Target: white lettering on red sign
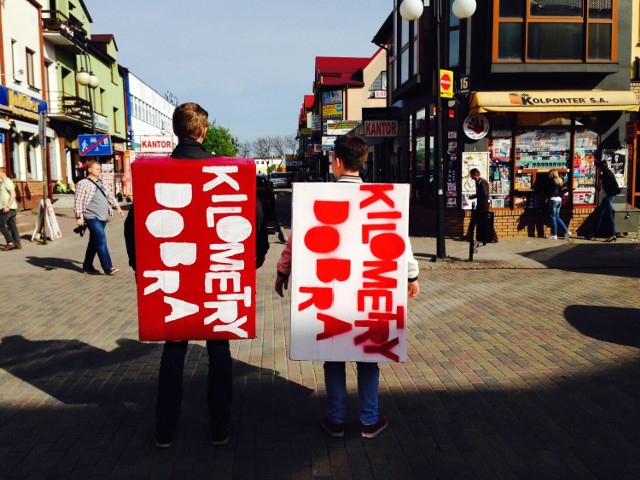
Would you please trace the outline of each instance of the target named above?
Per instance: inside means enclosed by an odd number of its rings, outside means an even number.
[[[202,280],[206,294],[211,296],[211,301],[205,301],[201,306],[170,295],[180,294],[180,270],[143,270],[143,278],[154,280],[143,288],[145,297],[161,289],[164,294],[164,301],[170,308],[170,313],[164,319],[166,323],[182,319],[199,312],[202,308],[213,311],[204,320],[204,325],[210,325],[214,332],[229,332],[239,338],[248,338],[248,333],[240,327],[248,321],[246,316],[238,317],[238,302],[246,307],[252,304],[252,287],[242,285],[240,276],[237,272],[244,269],[244,262],[240,259],[244,253],[244,242],[252,233],[252,223],[242,216],[243,208],[238,203],[249,201],[246,194],[216,195],[216,189],[225,184],[237,192],[241,187],[233,175],[238,173],[238,166],[204,166],[201,172],[213,175],[202,184],[202,192],[212,192],[211,206],[206,209],[206,227],[215,230],[215,237],[225,243],[210,243],[209,271]],[[157,183],[155,187],[155,199],[160,208],[151,212],[147,217],[145,223],[148,232],[156,238],[175,239],[183,233],[185,221],[179,210],[191,205],[193,184]],[[196,244],[191,242],[166,241],[160,244],[160,258],[163,265],[171,269],[184,265],[194,265],[197,260]],[[233,202],[233,206],[225,206],[221,204]]]

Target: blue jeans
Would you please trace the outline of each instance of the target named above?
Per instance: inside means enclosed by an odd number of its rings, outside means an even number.
[[[108,222],[95,219],[85,219],[85,223],[90,233],[89,242],[87,247],[83,265],[83,269],[88,270],[93,270],[93,264],[96,254],[105,273],[110,272],[113,268],[112,263],[107,246],[107,241],[105,231],[106,223]]]
[[[551,235],[557,235],[558,231],[558,226],[562,227],[567,234],[568,230],[566,225],[560,216],[560,211],[562,200],[549,199],[549,211],[551,223]]]
[[[357,362],[358,389],[360,401],[360,420],[363,425],[372,425],[378,422],[378,400],[379,378],[379,368],[377,363]],[[341,424],[345,422],[347,396],[345,362],[324,362],[325,381],[327,394],[327,417],[331,422]]]
[[[606,196],[603,200],[598,208],[599,211],[597,225],[593,232],[594,235],[597,235],[600,229],[603,218],[605,212],[608,217],[611,230],[609,235],[606,236],[610,237],[616,235],[615,218],[614,219],[613,204],[614,196]]]

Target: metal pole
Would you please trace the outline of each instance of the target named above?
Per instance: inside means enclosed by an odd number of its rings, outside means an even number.
[[[90,84],[88,86],[87,84],[89,105],[90,111],[91,123],[92,133],[96,134],[95,125],[94,112],[93,105],[92,92],[92,88]],[[87,65],[89,73],[93,74],[91,66],[90,58],[87,52],[84,51],[85,58],[85,62]]]
[[[42,212],[41,236],[43,245],[47,244],[46,230],[47,210],[47,206],[46,201],[49,197],[48,172],[45,147],[46,143],[46,111],[39,112],[39,142],[41,154],[41,158],[43,167],[43,187]]]
[[[436,198],[436,257],[442,259],[446,258],[446,251],[444,234],[445,228],[444,220],[443,163],[443,137],[442,114],[442,105],[440,79],[440,72],[442,60],[441,41],[442,0],[435,1],[436,31],[436,77],[435,81],[436,97],[436,157],[434,162]]]

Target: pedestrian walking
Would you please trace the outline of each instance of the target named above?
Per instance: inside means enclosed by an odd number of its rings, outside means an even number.
[[[172,444],[181,411],[184,364],[189,341],[166,341],[162,353],[158,382],[156,409],[155,446],[159,448],[169,448]],[[214,445],[219,446],[227,443],[232,433],[231,417],[232,395],[232,362],[229,340],[207,340],[206,344],[209,360],[207,395],[210,441]],[[176,108],[173,115],[173,129],[179,140],[178,144],[171,154],[172,158],[185,160],[214,158],[202,146],[208,127],[208,112],[198,104],[190,102],[181,105]],[[256,198],[256,269],[263,265],[269,247],[268,236],[260,204]],[[135,270],[136,266],[135,257],[134,210],[133,205],[125,222],[125,238],[130,265]]]
[[[115,196],[111,190],[107,188],[101,178],[102,166],[98,160],[88,160],[87,165],[88,176],[77,183],[74,202],[74,208],[77,224],[80,228],[86,227],[90,233],[82,269],[84,273],[96,275],[101,273],[93,265],[96,254],[105,274],[112,276],[120,270],[114,267],[108,249],[105,229],[109,217],[113,215],[114,207],[120,216],[124,218],[124,213],[121,209]]]
[[[490,242],[494,244],[498,242],[497,234],[489,220],[490,210],[490,200],[489,185],[487,180],[481,177],[480,171],[476,168],[472,168],[469,172],[471,178],[475,181],[476,193],[468,198],[472,199],[476,199],[476,206],[473,214],[471,218],[467,233],[462,239],[466,241],[470,241],[472,229],[477,226],[476,238],[485,245]]]
[[[378,400],[379,380],[379,368],[376,362],[357,362],[358,389],[360,401],[360,410],[361,434],[363,438],[375,438],[389,426],[386,416],[379,414]],[[325,416],[320,420],[321,427],[332,437],[343,437],[347,398],[345,362],[325,361],[324,370],[328,405]],[[357,135],[350,134],[339,137],[335,142],[334,154],[331,162],[333,173],[338,183],[364,183],[359,174],[368,156],[368,146],[365,139]],[[287,288],[291,271],[292,235],[291,234],[278,262],[274,290],[282,297]],[[418,274],[419,266],[410,252],[408,266],[408,298],[414,298],[419,292]]]
[[[17,207],[16,194],[15,187],[12,181],[7,175],[7,171],[6,167],[0,167],[0,229],[6,241],[3,251],[8,251],[21,248],[21,244],[19,232],[16,225]]]
[[[615,217],[613,211],[613,203],[614,199],[621,191],[614,173],[609,169],[606,161],[603,160],[596,163],[600,173],[600,186],[605,195],[600,204],[596,210],[595,215],[597,219],[596,226],[592,232],[584,237],[587,239],[596,239],[601,227],[603,219],[606,216],[608,220],[607,224],[608,228],[607,232],[609,235],[605,236],[605,242],[615,242],[617,238],[616,233]]]
[[[572,234],[560,216],[560,211],[562,203],[562,197],[565,191],[564,186],[564,182],[555,169],[552,169],[549,173],[548,179],[545,186],[545,198],[548,203],[548,211],[551,224],[551,233],[547,238],[551,240],[556,240],[558,237],[558,225],[562,228],[564,238],[569,238]]]

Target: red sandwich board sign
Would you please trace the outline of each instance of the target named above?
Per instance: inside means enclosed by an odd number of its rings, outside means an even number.
[[[256,277],[255,259],[256,205],[255,162],[251,159],[221,157],[203,160],[186,160],[163,157],[142,157],[132,163],[133,184],[136,193],[135,210],[136,270],[140,340],[150,341],[173,340],[242,339],[255,338],[255,299]]]
[[[453,71],[440,69],[440,92],[442,98],[453,98],[454,91],[453,84]]]
[[[406,360],[407,306],[407,266],[410,249],[408,233],[409,185],[399,184],[295,183],[293,190],[291,301],[291,347],[290,356],[292,360],[360,361],[369,362],[401,362]]]

